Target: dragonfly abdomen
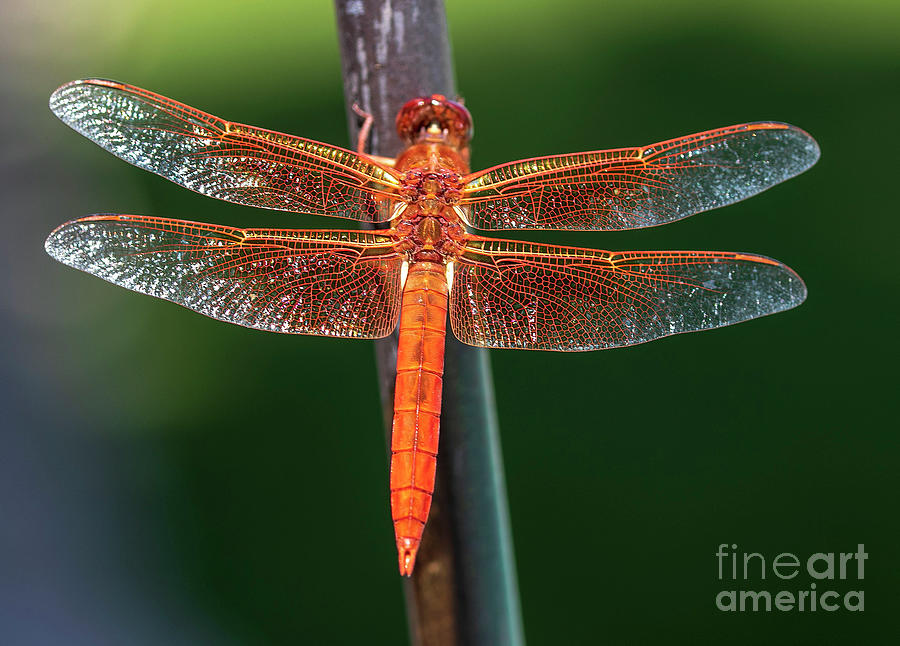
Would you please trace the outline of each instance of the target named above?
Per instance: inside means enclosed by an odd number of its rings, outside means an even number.
[[[404,288],[400,320],[394,414],[391,447],[391,505],[401,574],[411,574],[424,527],[428,517],[434,484],[438,446],[448,295],[448,288],[444,264],[432,262],[415,262],[410,265]]]

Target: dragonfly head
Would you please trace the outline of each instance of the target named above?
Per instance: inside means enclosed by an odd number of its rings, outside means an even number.
[[[461,103],[452,101],[441,95],[436,94],[429,97],[421,97],[410,100],[399,111],[396,121],[397,133],[409,145],[426,141],[444,142],[457,148],[465,148],[473,135],[472,119],[469,112]]]

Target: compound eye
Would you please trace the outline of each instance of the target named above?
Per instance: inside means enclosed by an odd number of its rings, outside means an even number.
[[[468,143],[472,133],[472,123],[471,116],[466,108],[460,103],[452,101],[441,95],[433,95],[429,97],[420,97],[407,102],[401,109],[397,116],[396,125],[399,136],[408,143],[415,143],[424,131],[431,131],[438,130],[446,133],[451,138],[462,144]]]
[[[396,128],[399,136],[408,143],[412,143],[418,133],[420,126],[422,112],[425,110],[427,103],[425,98],[416,98],[409,101],[402,107],[397,116],[396,121]]]

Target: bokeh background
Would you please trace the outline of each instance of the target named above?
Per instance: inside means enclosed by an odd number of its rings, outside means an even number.
[[[897,636],[898,564],[897,530],[898,112],[900,105],[900,4],[884,0],[549,2],[460,0],[447,3],[459,87],[476,119],[475,168],[526,156],[640,144],[741,121],[773,119],[796,123],[816,136],[824,154],[812,171],[751,200],[665,227],[628,233],[531,235],[522,238],[611,249],[718,249],[760,252],[791,264],[808,282],[809,301],[792,312],[716,331],[676,337],[625,350],[571,355],[506,351],[492,354],[526,634],[531,644],[598,643],[862,644]],[[388,512],[387,466],[371,343],[279,336],[222,324],[65,268],[43,254],[42,239],[60,222],[92,212],[119,211],[249,226],[334,227],[336,222],[232,206],[196,195],[114,158],[61,125],[45,107],[51,89],[75,77],[102,76],[141,85],[232,119],[347,145],[333,7],[329,2],[5,1],[0,26],[0,158],[3,216],[0,240],[0,643],[17,645],[404,643],[407,629]],[[714,554],[720,542],[765,554],[852,551],[863,542],[869,554],[864,582],[838,581],[818,588],[865,590],[866,612],[722,614],[713,606],[719,583]],[[806,590],[810,579],[771,581],[739,588]]]

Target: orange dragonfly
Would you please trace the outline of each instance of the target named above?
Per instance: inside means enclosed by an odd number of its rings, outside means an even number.
[[[742,200],[808,169],[820,156],[816,142],[802,129],[776,122],[748,123],[699,133],[646,146],[541,157],[507,163],[474,173],[469,170],[470,115],[462,105],[438,95],[410,100],[398,113],[396,128],[408,147],[394,160],[365,155],[363,135],[357,152],[290,135],[230,122],[143,89],[106,80],[92,79],[67,83],[51,95],[50,107],[65,123],[120,158],[199,193],[244,205],[391,225],[382,231],[249,229],[134,215],[99,214],[63,224],[49,236],[45,249],[57,260],[129,289],[171,301],[215,319],[275,332],[367,339],[386,337],[399,325],[395,407],[391,445],[390,498],[401,574],[410,575],[430,507],[436,469],[446,319],[460,341],[479,347],[566,351],[584,351],[633,345],[673,334],[719,327],[792,308],[805,300],[806,288],[798,275],[779,261],[748,253],[692,251],[603,251],[488,238],[467,233],[467,226],[485,230],[522,229],[621,230],[659,225]]]

